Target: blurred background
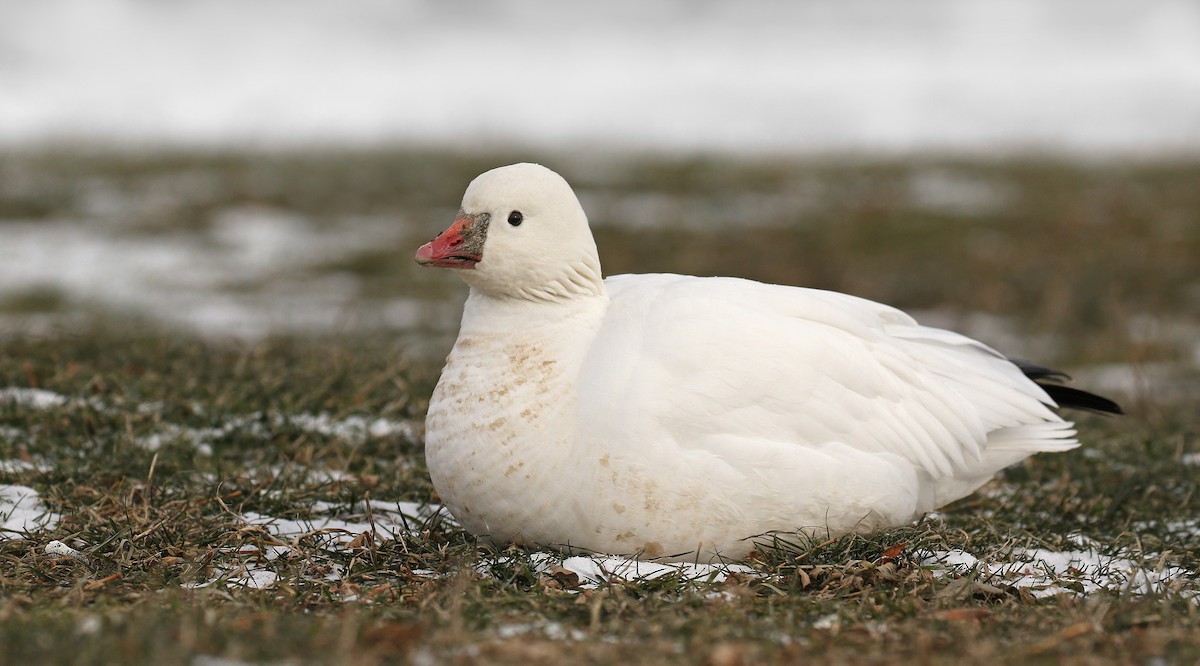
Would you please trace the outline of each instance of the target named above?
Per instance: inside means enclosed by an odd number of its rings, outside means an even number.
[[[955,327],[1019,356],[1067,364],[1096,388],[1161,399],[1195,394],[1200,358],[1200,4],[1190,0],[855,0],[843,2],[623,0],[601,3],[268,0],[45,0],[6,4],[0,22],[0,336],[61,336],[104,330],[130,336],[165,330],[216,340],[253,340],[282,335],[390,335],[414,358],[437,360],[451,342],[465,290],[450,271],[418,271],[411,252],[450,223],[465,184],[481,170],[513,161],[540,161],[574,183],[594,225],[607,271],[722,274],[847,291],[912,310],[928,323]]]
[[[8,5],[0,29],[0,137],[15,145],[72,139],[109,144],[261,147],[414,143],[476,151],[486,142],[557,148],[567,143],[617,149],[769,153],[950,151],[984,153],[1030,151],[1092,155],[1190,152],[1200,147],[1200,5],[1191,0],[854,0],[843,2],[620,0],[605,3],[461,0],[368,0],[350,3],[323,0],[51,0]]]

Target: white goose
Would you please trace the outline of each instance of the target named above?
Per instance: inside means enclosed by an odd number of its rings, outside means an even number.
[[[454,268],[470,287],[459,335],[430,402],[426,431],[427,461],[435,489],[465,529],[495,541],[666,559],[740,558],[754,548],[754,536],[774,531],[837,535],[900,525],[972,492],[1000,470],[1035,453],[1064,451],[1078,446],[1072,425],[1051,412],[1055,400],[1100,411],[1120,411],[1116,405],[1094,395],[1030,379],[1055,379],[1055,371],[1014,363],[981,343],[945,330],[923,327],[897,309],[852,296],[819,290],[764,284],[746,280],[657,274],[602,277],[597,250],[584,212],[566,180],[540,165],[516,164],[483,173],[469,185],[454,224],[415,254],[421,265]]]

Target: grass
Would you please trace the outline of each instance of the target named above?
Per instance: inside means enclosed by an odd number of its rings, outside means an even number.
[[[1200,660],[1199,434],[1187,339],[1135,335],[1130,320],[1194,322],[1200,245],[1196,165],[1075,166],[1049,163],[727,164],[698,159],[631,161],[618,171],[577,167],[609,272],[654,269],[725,273],[846,290],[918,310],[962,303],[977,311],[1018,315],[1018,338],[1058,340],[1048,361],[1086,370],[1089,363],[1171,363],[1179,388],[1136,395],[1127,419],[1079,418],[1086,449],[1031,459],[930,520],[878,534],[814,542],[779,534],[746,563],[756,571],[709,583],[675,576],[591,585],[532,551],[483,546],[439,515],[412,521],[400,539],[362,538],[335,543],[336,532],[285,537],[242,519],[248,512],[298,521],[332,513],[349,520],[381,520],[388,502],[437,502],[424,467],[419,428],[440,364],[386,331],[330,331],[246,341],[203,338],[90,304],[86,324],[44,335],[7,331],[0,356],[0,387],[47,390],[66,399],[55,404],[0,397],[0,462],[0,483],[30,485],[62,520],[52,529],[0,540],[0,652],[11,663],[204,663],[208,657],[255,663],[779,663],[809,660],[837,663],[1189,663]],[[130,233],[167,234],[203,226],[224,207],[252,202],[293,210],[329,226],[348,215],[396,213],[422,239],[446,221],[469,174],[508,156],[480,158],[383,153],[334,155],[29,155],[5,158],[4,173],[25,176],[0,194],[0,218],[50,220],[89,210],[88,187],[120,192],[144,205]],[[1058,572],[1062,593],[1046,596],[981,564],[945,573],[923,561],[928,553],[963,550],[988,563],[1014,562],[1027,550],[1077,551],[1084,536],[1098,553],[1189,572],[1147,593],[1111,588],[1077,595],[1097,573]],[[440,277],[406,272],[409,247],[379,248],[329,269],[359,274],[366,294],[421,290]],[[988,183],[1010,202],[981,212],[956,209],[953,198],[919,201],[912,184],[930,175]],[[619,219],[643,211],[645,193],[658,193],[692,214],[669,229],[640,230]],[[790,191],[809,193],[799,200],[731,219],[782,219],[722,230],[704,217],[727,218],[747,192],[768,201]],[[71,297],[48,287],[22,292],[6,312],[70,309]],[[198,193],[142,201],[171,183],[203,181]],[[256,569],[278,576],[266,590],[235,584]],[[51,539],[78,549],[80,558],[46,553]]]

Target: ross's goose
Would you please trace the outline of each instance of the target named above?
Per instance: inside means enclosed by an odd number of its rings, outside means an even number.
[[[426,431],[427,460],[435,489],[465,529],[495,541],[670,559],[739,558],[754,548],[754,536],[775,531],[835,535],[899,525],[972,492],[999,470],[1038,452],[1064,451],[1078,446],[1072,426],[1051,411],[1055,400],[1100,411],[1120,411],[1114,403],[1081,391],[1036,383],[1057,373],[1037,366],[1016,364],[979,342],[945,330],[921,326],[901,311],[850,295],[734,279],[657,274],[602,277],[598,253],[584,212],[566,180],[538,164],[517,164],[488,171],[470,183],[453,225],[415,253],[418,264],[455,269],[470,288],[460,332],[430,402]]]

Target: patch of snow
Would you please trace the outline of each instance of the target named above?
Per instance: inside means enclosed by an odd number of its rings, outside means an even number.
[[[1192,518],[1190,519],[1183,519],[1160,521],[1137,521],[1130,526],[1135,530],[1154,532],[1162,531],[1168,533],[1177,538],[1183,539],[1200,537],[1200,518]]]
[[[228,588],[241,588],[261,590],[270,588],[278,581],[278,575],[274,572],[266,569],[250,567],[238,567],[231,569],[217,568],[217,575],[207,581],[198,583],[184,583],[180,586],[186,589],[201,589],[223,581]]]
[[[360,534],[373,531],[379,536],[385,536],[390,538],[392,534],[384,529],[382,525],[365,522],[354,522],[328,517],[316,517],[309,519],[286,519],[263,515],[253,512],[246,512],[242,517],[248,524],[262,526],[273,536],[282,539],[289,540],[308,535],[326,536],[330,546],[346,547]]]
[[[87,636],[96,635],[103,629],[103,621],[98,615],[88,615],[81,618],[76,626],[76,630],[78,634]]]
[[[1157,344],[1175,344],[1185,346],[1193,345],[1200,337],[1200,322],[1178,316],[1170,317],[1146,314],[1131,315],[1126,325],[1127,331],[1133,342],[1146,345]]]
[[[48,390],[27,388],[7,387],[0,390],[0,402],[9,402],[24,407],[28,407],[36,409],[50,409],[68,404],[68,398],[57,393]]]
[[[337,419],[326,413],[310,414],[302,413],[288,416],[279,416],[281,420],[307,431],[341,439],[355,441],[365,439],[369,437],[376,438],[398,435],[407,440],[415,440],[419,434],[418,422],[413,420],[395,420],[357,415],[353,415]]]
[[[907,184],[909,202],[916,208],[933,212],[961,216],[980,216],[999,212],[1016,198],[1011,186],[978,177],[971,177],[955,171],[937,169],[920,171],[913,174]]]
[[[560,641],[582,641],[587,639],[587,633],[577,628],[566,628],[561,623],[552,621],[520,624],[499,625],[495,630],[497,636],[502,639],[513,638],[532,634],[543,636],[551,640]]]
[[[246,434],[252,436],[267,436],[267,423],[274,427],[293,426],[305,431],[336,438],[353,443],[363,442],[370,438],[379,438],[397,435],[408,441],[417,441],[420,437],[421,427],[418,420],[398,420],[358,415],[336,418],[324,413],[314,414],[304,413],[289,415],[279,413],[269,414],[258,412],[231,417],[220,426],[196,428],[161,422],[157,432],[138,438],[137,445],[153,452],[169,442],[179,441],[192,446],[203,455],[213,455],[212,442],[236,434]],[[330,470],[325,481],[332,482],[348,480],[353,477],[344,472]]]
[[[834,629],[840,626],[840,619],[837,614],[827,614],[814,621],[811,626],[815,629],[822,630],[827,630]]]
[[[1143,594],[1171,591],[1189,585],[1194,573],[1179,567],[1153,567],[1126,557],[1105,555],[1092,546],[1087,545],[1079,550],[1061,552],[1038,548],[1013,550],[1012,561],[999,562],[979,560],[975,556],[960,550],[931,552],[922,559],[922,565],[930,567],[942,575],[961,574],[974,570],[986,576],[986,581],[1026,589],[1039,598],[1065,593],[1085,595],[1100,591],[1124,591]]]
[[[1087,387],[1091,391],[1107,394],[1134,396],[1161,402],[1171,403],[1195,397],[1197,393],[1193,379],[1187,376],[1180,364],[1173,362],[1151,363],[1115,363],[1091,365],[1072,372],[1076,384]]]
[[[355,506],[355,510],[363,509],[364,513],[346,517],[318,516],[308,519],[282,519],[252,512],[241,515],[246,524],[262,526],[271,536],[283,541],[292,541],[301,537],[317,539],[321,547],[336,551],[349,550],[353,542],[363,534],[373,534],[376,539],[389,540],[416,534],[416,528],[442,508],[437,505],[426,505],[409,502],[372,502],[369,517],[365,515],[365,507],[362,502]],[[231,560],[214,567],[214,575],[208,581],[187,583],[182,586],[189,589],[204,588],[220,582],[231,588],[264,589],[274,586],[278,577],[274,572],[261,566],[264,562],[272,562],[292,554],[293,548],[285,544],[271,544],[258,548],[221,551]],[[313,580],[339,581],[344,577],[344,567],[336,562],[324,563],[324,573]],[[339,505],[326,502],[316,502],[314,511],[334,511]],[[342,600],[351,601],[356,597],[351,594]],[[249,556],[249,561],[241,561],[245,556]]]
[[[250,524],[262,526],[270,534],[278,539],[288,541],[305,536],[320,538],[325,547],[333,549],[346,549],[360,535],[371,533],[377,539],[390,540],[416,535],[418,528],[442,508],[437,505],[426,505],[409,502],[388,502],[372,501],[369,514],[361,503],[355,506],[353,513],[344,518],[326,515],[303,519],[283,519],[251,512],[243,514],[242,519]],[[318,501],[314,506],[315,512],[328,512],[338,505]]]
[[[928,565],[932,563],[949,568],[960,569],[969,569],[978,565],[978,560],[972,554],[959,550],[951,550],[949,551],[940,551],[935,553],[930,557],[922,560],[922,565]]]
[[[50,465],[43,463],[38,463],[22,460],[11,459],[9,460],[0,460],[0,473],[16,474],[28,472],[46,472],[52,469]]]
[[[673,576],[683,583],[724,582],[730,574],[758,576],[758,572],[751,567],[739,564],[705,564],[681,562],[657,562],[643,561],[621,556],[597,554],[564,557],[556,552],[541,551],[532,553],[528,556],[534,571],[540,574],[549,573],[559,567],[579,576],[579,589],[592,589],[617,581],[635,582]],[[521,556],[501,555],[495,558],[480,562],[475,568],[480,574],[489,575],[496,566],[517,565],[523,561]]]
[[[666,576],[675,576],[684,581],[703,582],[723,582],[730,573],[758,575],[752,567],[738,564],[711,564],[676,562],[652,562],[614,556],[591,555],[569,557],[562,561],[561,567],[577,574],[586,587],[593,587],[616,580],[634,581],[655,579]]]
[[[1200,452],[1191,452],[1191,453],[1182,454],[1180,462],[1184,465],[1200,465]]]
[[[19,485],[0,485],[0,538],[4,538],[8,532],[20,535],[56,528],[60,520],[60,516],[50,511],[41,500],[37,492],[31,488]]]
[[[59,313],[60,325],[70,325],[72,315],[100,310],[136,311],[165,324],[186,327],[204,335],[257,339],[276,331],[318,331],[372,326],[403,330],[428,328],[430,321],[453,320],[454,309],[449,304],[409,298],[364,301],[359,278],[352,273],[327,269],[333,263],[352,260],[375,249],[404,243],[406,228],[394,218],[338,218],[334,225],[316,225],[294,220],[291,212],[226,210],[215,215],[208,233],[187,228],[156,233],[129,232],[96,216],[35,221],[6,220],[4,244],[0,244],[0,296],[44,289],[60,295],[66,307]],[[17,328],[40,325],[32,315],[11,319]],[[260,236],[274,239],[260,248],[253,241]],[[245,232],[235,231],[234,221],[248,226]]]
[[[357,481],[358,477],[352,473],[343,470],[326,468],[310,468],[306,468],[305,475],[306,482],[326,485],[342,483],[353,483]],[[282,473],[284,468],[283,466],[272,466],[272,471],[277,474]]]
[[[348,509],[353,514],[365,514],[369,512],[383,515],[404,516],[407,520],[421,523],[426,522],[435,515],[444,511],[444,507],[438,504],[398,501],[372,500],[369,507],[362,501],[356,503]],[[347,510],[346,504],[319,500],[314,502],[311,507],[312,511],[326,513],[343,512]],[[443,520],[449,520],[443,512]]]
[[[213,453],[212,440],[227,436],[238,429],[232,425],[210,428],[191,428],[163,422],[159,427],[159,431],[137,438],[135,444],[148,451],[157,451],[167,444],[173,442],[182,442],[194,448],[198,454],[210,457]]]

